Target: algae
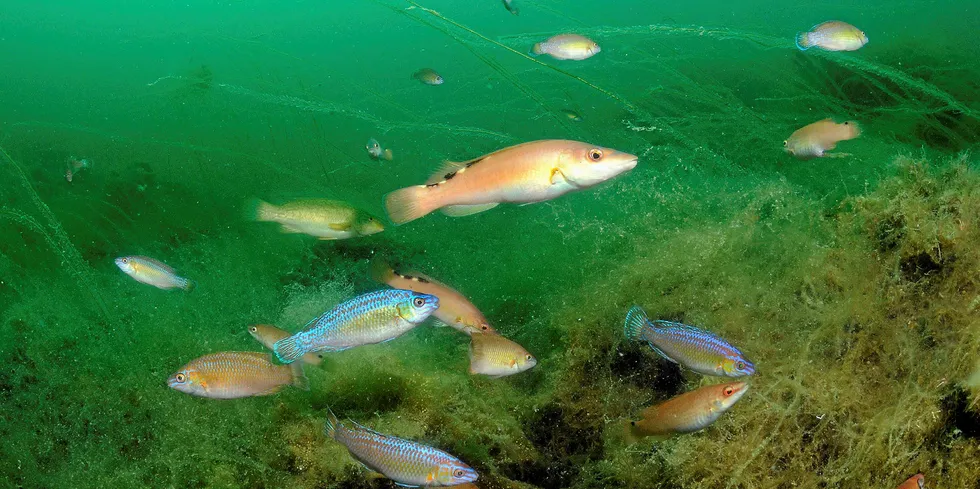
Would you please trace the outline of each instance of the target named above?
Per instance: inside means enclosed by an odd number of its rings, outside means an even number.
[[[435,2],[364,2],[354,16],[343,3],[307,19],[283,18],[290,31],[211,12],[207,28],[170,25],[163,33],[130,32],[134,43],[109,44],[66,84],[15,59],[35,79],[23,81],[60,110],[45,111],[22,91],[4,91],[0,205],[0,440],[0,487],[217,487],[391,488],[390,481],[371,479],[322,429],[327,408],[377,430],[441,447],[480,471],[479,488],[677,488],[894,487],[913,473],[925,472],[929,487],[976,487],[980,449],[980,310],[980,169],[970,152],[980,142],[975,47],[906,42],[875,33],[867,49],[849,55],[798,53],[791,36],[809,12],[775,13],[763,23],[742,12],[659,13],[620,1],[595,12],[573,2],[525,2],[519,18]],[[377,255],[428,271],[469,294],[498,330],[537,356],[536,368],[498,381],[467,375],[467,337],[449,328],[422,326],[391,342],[332,355],[307,372],[313,389],[231,402],[210,402],[169,391],[164,380],[189,359],[218,350],[262,350],[246,331],[247,324],[272,323],[292,331],[349,296],[374,289],[367,263]],[[424,178],[441,159],[465,160],[520,141],[557,137],[581,139],[639,154],[642,164],[621,179],[555,201],[454,220],[439,215],[355,241],[318,242],[241,219],[247,199],[335,198],[381,216],[380,195]],[[758,367],[750,392],[718,422],[701,432],[660,442],[626,443],[622,426],[642,408],[711,381],[686,372],[622,337],[622,318],[633,303],[657,317],[705,326],[740,347]],[[784,157],[778,144],[795,129],[823,117],[858,118],[868,131],[850,146],[851,158],[800,163]],[[169,294],[134,283],[113,267],[112,257],[138,253],[166,260],[200,284],[191,294]],[[594,36],[604,48],[589,64],[551,63],[523,55],[532,42],[564,29]],[[382,136],[400,158],[384,166],[365,157],[363,141]],[[70,184],[63,180],[64,160],[75,153],[99,163]],[[431,64],[448,78],[436,91],[410,81],[409,73]],[[44,31],[63,47],[81,33]],[[877,27],[907,32],[907,16]],[[161,62],[147,63],[142,45],[161,53]],[[570,123],[561,108],[574,107],[584,120]]]

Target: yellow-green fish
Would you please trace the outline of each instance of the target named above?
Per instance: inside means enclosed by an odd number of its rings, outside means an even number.
[[[283,233],[302,233],[317,237],[322,240],[344,239],[374,234],[383,231],[384,227],[378,219],[345,202],[325,199],[309,199],[295,201],[279,206],[260,201],[255,204],[254,220],[279,223]]]
[[[470,358],[470,373],[486,375],[495,378],[516,374],[532,368],[536,365],[536,358],[520,345],[498,334],[475,333],[471,335]]]
[[[478,479],[477,472],[457,458],[441,450],[408,440],[382,434],[351,421],[349,426],[341,422],[329,409],[325,430],[326,435],[345,446],[353,458],[369,469],[384,475],[400,486],[413,487],[423,486],[428,487],[454,486],[469,483]]]
[[[535,56],[543,54],[547,54],[556,59],[563,60],[584,60],[593,56],[601,51],[600,46],[592,40],[586,37],[576,34],[559,34],[539,43],[535,43],[530,53]]]
[[[861,134],[861,129],[856,121],[846,121],[842,123],[837,123],[828,118],[808,125],[793,132],[788,139],[783,141],[784,151],[802,160],[824,157],[843,157],[849,155],[845,153],[828,153],[826,152],[835,149],[838,142],[858,138]]]
[[[641,413],[642,420],[631,421],[628,426],[628,434],[636,438],[651,436],[663,437],[678,434],[698,431],[710,425],[735,404],[748,390],[747,383],[738,382],[732,383],[710,385],[679,395],[659,404],[649,407]]]
[[[582,122],[582,116],[576,112],[570,109],[563,109],[562,112],[569,120],[577,122]]]
[[[429,68],[423,68],[413,74],[412,77],[421,82],[428,85],[440,85],[444,83],[444,78],[435,71]]]
[[[424,184],[396,190],[385,196],[385,205],[391,220],[397,224],[402,224],[419,218],[439,209],[449,216],[465,216],[491,209],[501,203],[531,203],[550,200],[570,192],[591,187],[617,176],[635,167],[637,163],[637,156],[577,141],[559,140],[542,140],[511,146],[466,162],[448,162]]]
[[[272,325],[262,324],[255,324],[248,327],[248,330],[251,336],[261,343],[262,345],[271,350],[276,342],[284,338],[291,336],[291,333],[278,328]],[[300,358],[302,362],[312,365],[320,365],[324,356],[320,353],[307,353]]]
[[[371,264],[371,270],[372,278],[380,283],[386,284],[396,289],[410,290],[438,297],[440,306],[434,311],[433,316],[441,322],[467,334],[486,332],[491,333],[497,333],[479,309],[463,295],[450,287],[419,273],[402,274],[395,271],[384,261],[380,259],[374,259]]]
[[[307,379],[303,372],[301,363],[290,365],[280,365],[272,363],[269,354],[256,352],[220,352],[203,356],[188,363],[168,379],[168,386],[173,389],[196,396],[217,399],[230,399],[246,397],[270,395],[279,392],[285,385],[292,385],[304,390],[309,390]]]
[[[183,277],[178,276],[172,268],[157,260],[144,256],[126,256],[117,258],[114,261],[118,268],[131,277],[141,283],[152,285],[158,288],[167,290],[178,288],[189,291],[195,287],[194,282]]]
[[[796,40],[796,45],[801,51],[814,47],[829,51],[855,51],[868,43],[868,38],[863,31],[845,22],[839,21],[829,21],[814,26],[810,31],[798,33]]]

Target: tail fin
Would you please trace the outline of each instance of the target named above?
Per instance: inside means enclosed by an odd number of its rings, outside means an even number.
[[[272,205],[259,199],[253,199],[246,205],[245,214],[246,219],[256,221],[270,221],[274,210],[275,210],[275,206]]]
[[[635,339],[643,329],[648,324],[649,320],[647,315],[641,307],[635,305],[628,311],[624,325],[624,332],[626,337],[631,340]]]
[[[180,288],[188,292],[193,291],[196,287],[196,282],[193,281],[185,278],[181,278],[182,282],[180,286]]]
[[[422,185],[418,185],[397,190],[386,195],[384,204],[389,217],[396,225],[403,224],[427,215],[436,209],[429,202],[427,195],[430,191],[429,187]]]
[[[325,425],[325,434],[330,438],[335,438],[336,430],[340,425],[340,421],[329,407],[327,409],[327,417]]]
[[[542,48],[541,47],[541,43],[536,43],[529,52],[528,54],[533,57],[539,56],[539,55],[543,54]]]
[[[301,357],[306,353],[305,349],[299,345],[297,334],[277,341],[273,346],[273,350],[279,361],[285,364],[289,364],[295,361]]]
[[[810,45],[808,37],[809,32],[801,32],[797,34],[795,42],[798,49],[802,51],[809,49]]]
[[[381,284],[388,284],[391,279],[395,276],[395,273],[391,266],[383,259],[377,256],[376,258],[372,259],[370,265],[370,275],[372,279]]]
[[[307,391],[310,389],[309,381],[304,372],[302,362],[297,362],[290,365],[290,367],[292,374],[292,385],[300,389]]]

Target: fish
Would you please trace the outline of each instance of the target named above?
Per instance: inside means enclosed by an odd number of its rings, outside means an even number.
[[[575,111],[568,109],[563,109],[562,112],[569,120],[576,122],[582,122],[582,116]]]
[[[251,352],[219,352],[206,355],[191,361],[169,377],[167,383],[170,388],[195,396],[216,399],[231,399],[275,394],[285,386],[291,385],[304,390],[309,390],[309,384],[300,363],[289,366],[271,363],[269,353]]]
[[[796,38],[796,45],[801,50],[806,50],[812,47],[816,47],[828,51],[855,51],[868,43],[868,38],[864,32],[854,26],[842,21],[829,21],[814,26],[810,31],[799,33]]]
[[[919,473],[911,477],[904,482],[899,486],[895,489],[923,489],[925,485],[925,479],[923,474]]]
[[[470,374],[480,374],[496,378],[516,374],[533,368],[537,363],[535,357],[520,345],[498,334],[474,333],[471,337],[471,343],[469,352],[470,362]]]
[[[635,167],[638,159],[634,155],[577,141],[559,140],[542,140],[511,146],[466,162],[448,162],[424,184],[395,190],[385,196],[385,206],[390,219],[396,224],[403,224],[442,208],[444,214],[455,217],[470,215],[490,209],[501,203],[517,203],[524,204],[550,200],[570,192],[588,188],[615,177]]]
[[[848,155],[844,153],[825,153],[829,151],[835,149],[838,142],[858,138],[862,132],[857,122],[853,121],[846,121],[842,123],[837,123],[828,118],[803,127],[792,133],[788,139],[783,141],[784,151],[802,160],[824,157],[843,157]]]
[[[444,82],[444,78],[435,71],[429,68],[423,68],[413,74],[412,77],[427,85],[442,85]]]
[[[462,294],[448,286],[420,273],[403,274],[395,271],[391,266],[382,259],[376,257],[371,264],[371,275],[374,280],[397,289],[410,290],[439,297],[439,307],[434,311],[433,316],[442,323],[467,334],[480,333],[497,333],[479,309]]]
[[[193,290],[195,283],[188,279],[177,275],[174,269],[159,261],[145,256],[126,256],[116,258],[114,261],[118,268],[137,281],[146,284],[165,290],[174,289]]]
[[[366,293],[338,305],[312,321],[302,330],[273,344],[273,350],[280,362],[288,364],[311,352],[336,352],[359,346],[390,341],[410,330],[427,319],[439,306],[439,300],[436,296],[398,289],[390,289]]]
[[[519,8],[514,4],[514,0],[502,0],[502,2],[507,11],[516,16],[519,15]]]
[[[415,442],[379,433],[352,421],[349,427],[340,421],[328,407],[325,428],[326,435],[346,447],[352,457],[370,470],[380,473],[400,486],[417,487],[455,486],[472,482],[478,480],[478,473],[459,459],[441,450]]]
[[[754,365],[736,348],[724,340],[711,333],[692,326],[666,321],[651,321],[640,306],[633,306],[627,314],[624,327],[627,339],[640,339],[646,341],[653,350],[662,357],[672,362],[677,363],[704,375],[722,376],[735,378],[754,374],[755,370]]]
[[[382,149],[380,144],[375,138],[370,138],[366,145],[366,149],[371,157],[376,160],[383,159],[387,161],[393,161],[393,152],[389,149]]]
[[[384,226],[379,219],[345,202],[325,199],[305,199],[291,202],[278,206],[259,200],[251,206],[251,214],[256,221],[275,222],[280,224],[282,233],[300,233],[316,237],[321,240],[333,240],[367,236],[384,231]]]
[[[284,338],[291,336],[291,333],[278,328],[272,325],[262,324],[253,324],[248,327],[249,334],[267,348],[271,350],[276,342]],[[310,365],[319,365],[322,363],[323,355],[319,353],[308,353],[301,357],[303,362]]]
[[[629,436],[634,439],[650,436],[662,438],[677,434],[696,432],[709,426],[734,405],[747,391],[750,386],[743,382],[709,385],[674,397],[662,403],[650,407],[644,410],[639,421],[630,421],[627,427]]]
[[[543,54],[547,54],[556,59],[563,60],[584,60],[593,56],[601,51],[600,46],[592,40],[586,37],[576,34],[560,34],[538,43],[534,44],[530,54],[536,56]]]

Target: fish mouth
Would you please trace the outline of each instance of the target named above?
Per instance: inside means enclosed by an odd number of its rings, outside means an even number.
[[[456,477],[454,482],[463,483],[473,482],[477,480],[479,476],[477,472],[471,468],[467,467],[462,469],[465,473],[460,477]]]

